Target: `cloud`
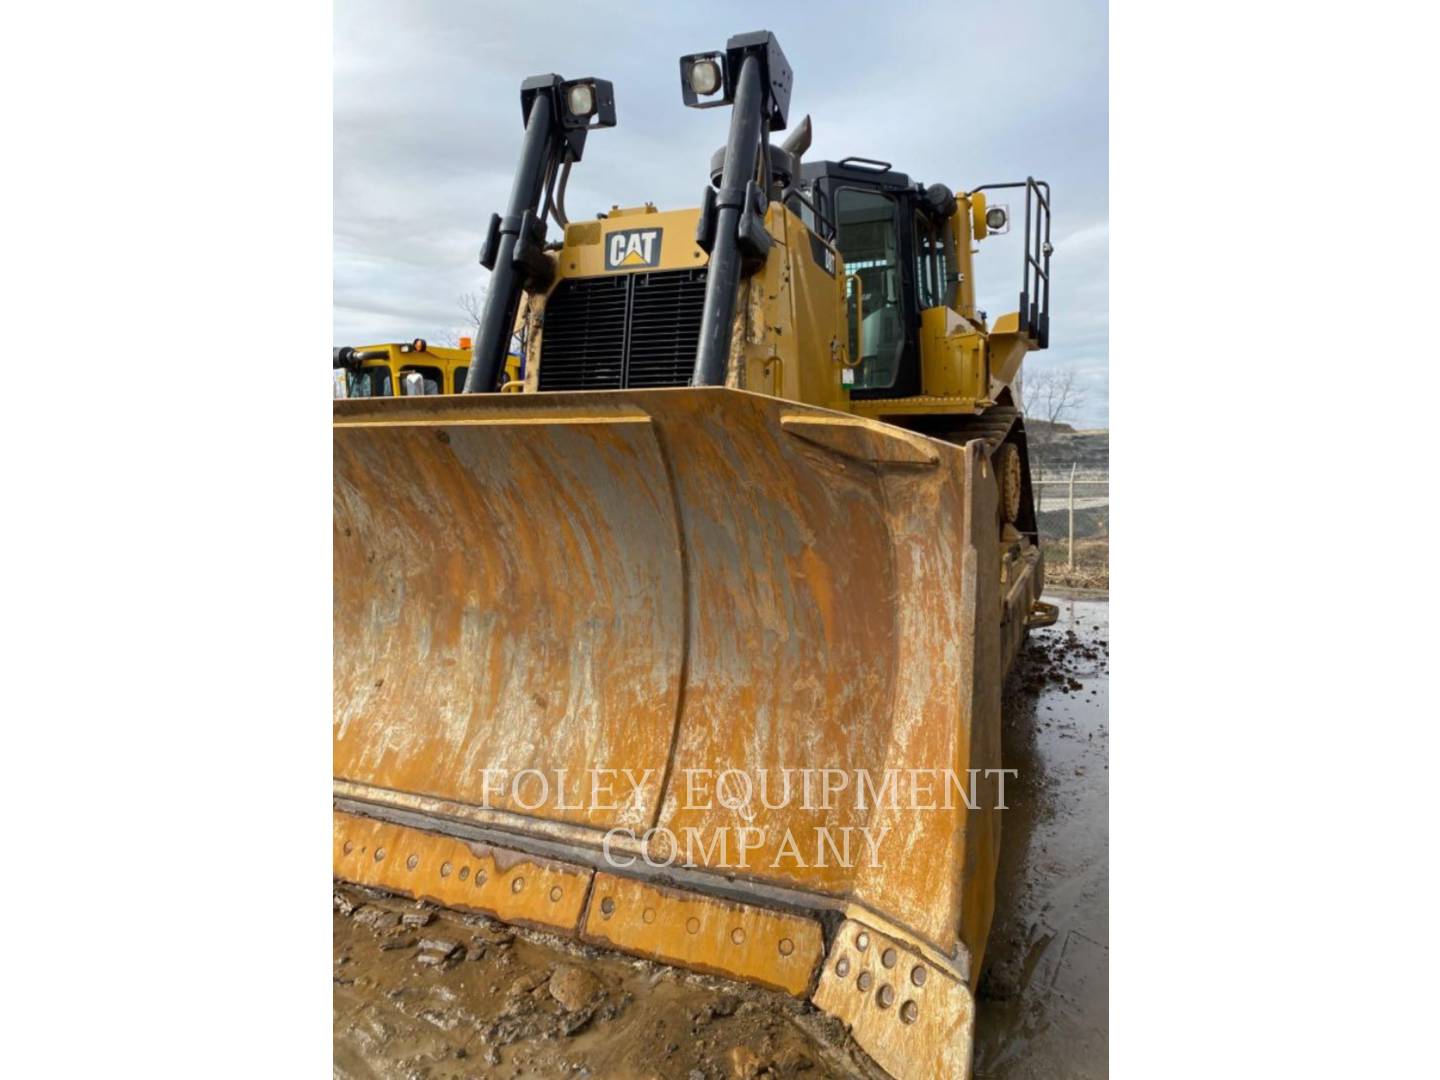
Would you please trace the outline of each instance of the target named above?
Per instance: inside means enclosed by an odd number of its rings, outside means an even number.
[[[917,180],[961,189],[1034,175],[1052,183],[1055,228],[1050,349],[1026,364],[1075,366],[1087,388],[1086,426],[1108,423],[1108,116],[1106,8],[1099,0],[891,4],[838,2],[820,9],[749,2],[726,4],[724,16],[701,4],[571,2],[562,7],[527,3],[351,0],[334,8],[334,334],[337,345],[438,335],[463,323],[458,296],[483,290],[486,275],[477,260],[483,226],[507,198],[522,128],[518,89],[523,77],[545,71],[605,77],[615,82],[619,126],[592,134],[570,181],[566,204],[573,219],[617,205],[695,206],[707,179],[710,154],[725,141],[728,110],[688,111],[680,101],[677,59],[684,53],[719,47],[732,33],[765,27],[776,32],[796,73],[792,115],[812,114],[816,133],[809,160],[859,155],[887,159]],[[1021,246],[1015,233],[985,241],[976,264],[978,292],[991,314],[1015,309],[1020,284]]]

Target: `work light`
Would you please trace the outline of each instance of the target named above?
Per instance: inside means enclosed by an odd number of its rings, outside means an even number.
[[[708,96],[716,92],[721,86],[721,71],[718,63],[712,59],[701,59],[691,65],[688,78],[691,87],[698,96]]]
[[[595,110],[595,96],[593,84],[588,83],[577,83],[569,87],[567,95],[567,108],[573,116],[582,118],[590,116]]]
[[[680,58],[681,91],[684,105],[694,108],[713,108],[731,104],[732,86],[727,87],[727,61],[723,53],[715,51],[685,55]]]

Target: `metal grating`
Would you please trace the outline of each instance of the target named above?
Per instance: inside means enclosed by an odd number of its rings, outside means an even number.
[[[698,269],[638,275],[634,279],[626,385],[633,388],[687,386],[693,372],[702,318],[705,288],[705,271]]]
[[[544,319],[539,375],[539,390],[579,390],[616,389],[622,387],[625,329],[630,291],[626,279],[619,277],[563,279],[547,302]]]
[[[548,300],[545,311],[538,376],[540,390],[585,390],[687,386],[693,371],[704,303],[705,269],[701,268],[562,280]]]

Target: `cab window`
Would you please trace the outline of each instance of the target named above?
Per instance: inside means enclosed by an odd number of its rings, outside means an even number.
[[[895,386],[905,343],[901,301],[896,201],[885,193],[842,187],[835,195],[835,214],[838,233],[837,245],[843,257],[847,274],[857,275],[862,285],[863,360],[856,371],[854,389],[883,389]]]
[[[401,370],[400,381],[400,393],[431,395],[442,393],[443,373],[440,368],[424,366],[409,366]],[[413,380],[407,380],[407,375],[420,375],[420,384],[412,388]]]
[[[368,391],[363,390],[359,396],[386,397],[394,396],[393,381],[390,370],[387,366],[373,366],[363,368],[359,377],[368,387]]]
[[[916,279],[920,308],[925,309],[946,304],[945,287],[946,268],[943,237],[939,228],[923,214],[917,212],[915,222]]]

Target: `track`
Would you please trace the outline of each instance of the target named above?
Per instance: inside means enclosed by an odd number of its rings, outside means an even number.
[[[1008,404],[998,404],[977,415],[944,417],[945,425],[942,429],[928,430],[923,433],[960,445],[981,438],[994,450],[1007,440],[1016,445],[1021,455],[1022,488],[1020,510],[1016,523],[1018,530],[1035,542],[1038,535],[1038,531],[1023,415],[1020,409]]]

